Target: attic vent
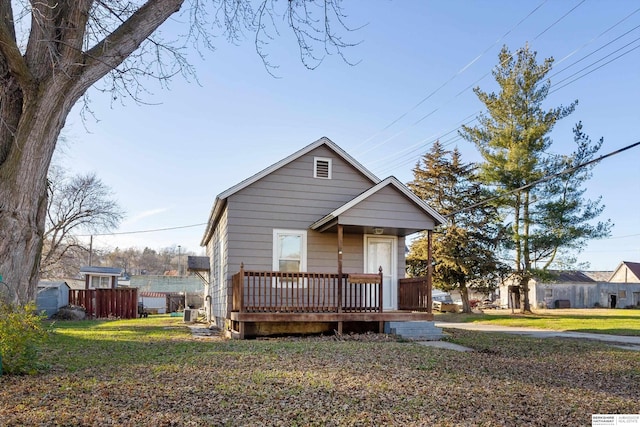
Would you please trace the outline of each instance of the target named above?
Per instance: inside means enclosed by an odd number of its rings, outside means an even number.
[[[332,170],[331,159],[327,158],[323,158],[316,157],[314,160],[314,178],[331,179],[331,174]]]

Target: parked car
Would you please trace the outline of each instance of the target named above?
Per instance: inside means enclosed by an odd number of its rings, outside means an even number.
[[[496,309],[500,307],[494,302],[489,299],[486,299],[479,303],[477,307],[480,309]]]
[[[445,312],[449,312],[454,313],[458,311],[458,305],[454,303],[450,294],[446,292],[442,291],[438,291],[434,290],[432,293],[432,308],[434,311]]]

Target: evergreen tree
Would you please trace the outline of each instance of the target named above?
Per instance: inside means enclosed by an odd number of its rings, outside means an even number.
[[[469,288],[480,289],[484,291],[493,289],[496,283],[495,276],[500,270],[496,252],[499,227],[498,222],[497,211],[492,205],[483,205],[473,209],[464,209],[485,199],[487,195],[477,179],[474,164],[462,164],[459,150],[446,151],[438,141],[414,168],[414,180],[407,185],[417,195],[439,211],[449,221],[436,233],[433,243],[435,266],[433,280],[438,288],[449,291],[456,289],[460,291],[464,312],[471,312],[468,293]],[[407,260],[410,274],[423,276],[427,267],[427,236],[423,235],[412,243],[410,253]]]
[[[576,150],[569,155],[562,155],[548,160],[546,169],[550,175],[558,175],[557,177],[544,183],[540,188],[541,196],[534,212],[534,221],[538,226],[532,237],[532,245],[534,249],[535,261],[544,262],[543,269],[547,269],[556,262],[559,252],[570,250],[581,250],[589,239],[608,237],[612,225],[610,220],[590,224],[605,210],[600,198],[594,201],[584,198],[585,189],[581,187],[592,175],[593,163],[588,166],[579,166],[593,160],[604,142],[601,138],[595,145],[582,130],[581,121],[573,128]]]
[[[559,248],[577,244],[585,239],[598,236],[607,230],[597,226],[592,230],[584,223],[600,214],[599,205],[581,204],[582,192],[575,186],[586,179],[582,172],[572,178],[567,177],[552,181],[544,186],[532,184],[566,165],[569,158],[576,159],[595,153],[599,147],[591,147],[589,140],[571,156],[550,161],[546,154],[552,143],[549,135],[556,123],[574,111],[577,101],[569,105],[545,110],[542,104],[549,92],[550,82],[546,77],[552,67],[553,59],[548,57],[540,65],[536,61],[536,54],[526,46],[513,54],[504,46],[499,55],[499,63],[492,73],[499,86],[499,93],[487,93],[475,87],[474,91],[487,110],[478,117],[479,124],[473,127],[462,126],[461,136],[475,144],[485,161],[480,165],[479,176],[483,183],[493,187],[497,196],[501,196],[498,203],[511,223],[511,232],[507,248],[513,252],[513,274],[519,282],[522,312],[530,312],[528,283],[532,276],[533,263],[543,255],[552,260]],[[583,226],[571,229],[570,223]],[[562,179],[568,179],[565,186],[561,183]]]

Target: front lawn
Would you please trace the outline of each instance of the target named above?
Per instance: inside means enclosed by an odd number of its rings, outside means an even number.
[[[302,425],[493,425],[562,426],[591,425],[591,413],[640,413],[640,354],[593,342],[559,339],[538,339],[510,335],[454,331],[450,340],[477,350],[467,353],[428,347],[383,336],[288,338],[238,341],[193,338],[179,318],[153,316],[146,320],[63,322],[55,323],[56,332],[44,351],[45,361],[51,365],[49,373],[33,376],[0,376],[0,422],[3,426],[42,425],[133,426]]]
[[[462,313],[454,314],[435,314],[435,320],[446,322],[473,322],[518,327],[528,327],[541,329],[560,330],[634,336],[640,335],[640,310],[630,309],[537,309],[531,314],[524,315],[517,312],[512,313],[510,309],[486,309],[482,313],[466,314]]]

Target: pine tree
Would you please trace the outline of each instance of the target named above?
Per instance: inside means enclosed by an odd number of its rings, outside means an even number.
[[[474,91],[487,110],[478,117],[479,124],[473,127],[463,126],[460,133],[466,139],[474,143],[485,160],[480,165],[479,176],[483,183],[493,188],[506,217],[511,223],[511,233],[507,248],[513,252],[513,274],[519,282],[522,312],[530,312],[528,283],[532,276],[534,262],[543,256],[552,261],[559,248],[578,244],[586,238],[597,237],[608,231],[606,224],[591,228],[584,224],[601,213],[598,202],[582,204],[582,193],[577,186],[587,178],[582,172],[552,181],[545,185],[531,185],[547,175],[596,152],[599,147],[592,147],[589,140],[576,141],[580,146],[573,156],[552,160],[546,155],[552,143],[549,135],[556,123],[573,112],[577,103],[546,110],[542,104],[548,94],[551,82],[545,77],[552,68],[553,58],[547,58],[540,65],[536,61],[536,54],[526,46],[513,54],[504,46],[499,55],[499,65],[492,71],[500,90],[496,93],[487,93],[475,87]]]
[[[472,209],[464,209],[486,197],[486,192],[477,180],[474,164],[462,164],[459,150],[447,151],[437,141],[414,169],[414,180],[407,185],[417,195],[439,211],[449,221],[436,233],[433,243],[435,265],[434,274],[434,284],[439,288],[445,290],[459,290],[462,298],[464,312],[471,312],[468,293],[469,288],[489,290],[495,287],[495,274],[501,270],[496,254],[498,230],[497,210],[489,204]],[[427,237],[423,235],[412,243],[410,253],[407,260],[411,274],[420,275],[426,273],[427,247]]]
[[[612,226],[610,220],[599,221],[595,225],[591,224],[604,210],[601,199],[589,200],[584,198],[585,190],[582,186],[592,176],[591,171],[595,164],[583,167],[579,166],[594,159],[603,142],[602,138],[594,144],[582,130],[582,123],[580,122],[573,128],[576,150],[569,155],[562,155],[548,160],[546,168],[549,175],[560,175],[544,184],[540,189],[540,201],[534,211],[534,221],[537,225],[535,232],[532,236],[532,244],[535,256],[534,262],[544,262],[543,269],[548,269],[557,259],[558,253],[567,250],[581,250],[588,240],[607,237]]]

